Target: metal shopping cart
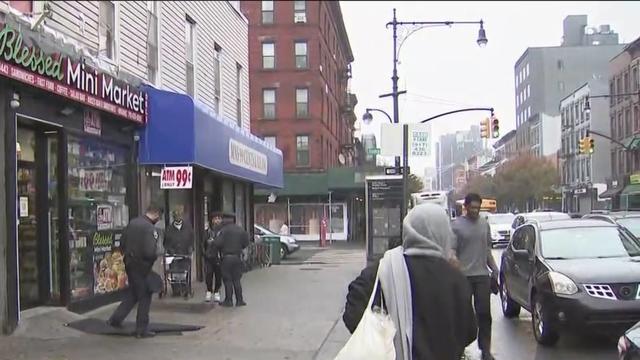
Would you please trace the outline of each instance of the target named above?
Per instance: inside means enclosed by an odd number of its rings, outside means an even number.
[[[182,296],[186,299],[195,295],[192,286],[192,255],[165,254],[163,258],[164,280],[164,289],[160,294],[160,298],[168,294],[170,288],[171,294],[173,297]]]

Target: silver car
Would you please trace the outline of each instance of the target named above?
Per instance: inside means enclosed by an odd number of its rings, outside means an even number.
[[[254,225],[254,229],[255,235],[259,238],[266,235],[268,236],[279,237],[281,246],[281,250],[280,255],[281,259],[285,259],[287,257],[300,249],[300,246],[293,237],[289,236],[281,235],[273,232],[259,225]]]

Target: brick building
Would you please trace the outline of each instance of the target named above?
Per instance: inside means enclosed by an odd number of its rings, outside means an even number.
[[[265,204],[264,208],[256,207],[256,222],[277,230],[283,222],[288,222],[292,233],[300,240],[318,239],[319,219],[327,215],[322,205],[329,202],[331,169],[352,166],[357,163],[353,137],[356,97],[348,92],[353,56],[343,20],[339,2],[293,1],[241,1],[241,10],[249,21],[249,57],[251,120],[251,131],[283,151],[286,187],[276,194],[281,199],[274,204]],[[337,238],[347,240],[347,204],[351,196],[343,193],[344,209],[340,211]]]

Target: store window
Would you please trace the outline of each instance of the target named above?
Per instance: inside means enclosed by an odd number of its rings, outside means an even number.
[[[122,289],[127,286],[127,279],[124,267],[123,255],[119,250],[120,240],[123,228],[129,223],[129,208],[126,197],[127,191],[127,152],[124,148],[116,147],[94,138],[80,138],[70,135],[68,145],[68,174],[70,245],[70,270],[71,294],[73,301]]]
[[[245,210],[245,189],[244,185],[240,183],[235,183],[235,200],[236,220],[236,224],[244,228],[246,219]]]
[[[224,180],[222,184],[222,210],[227,213],[235,213],[234,200],[234,187],[233,183],[229,180]]]

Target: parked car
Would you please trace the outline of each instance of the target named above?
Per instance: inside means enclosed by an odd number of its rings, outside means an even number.
[[[613,224],[616,224],[623,227],[636,237],[640,239],[640,212],[610,212],[608,213],[595,213],[584,215],[583,219],[584,218],[588,219],[601,220],[606,221]]]
[[[495,214],[488,214],[487,219],[491,231],[492,247],[499,245],[508,245],[510,238],[511,231],[511,226],[516,215],[509,213],[497,213]]]
[[[640,360],[640,323],[636,323],[633,327],[626,331],[624,335],[619,338],[618,344],[619,360]]]
[[[282,259],[287,257],[295,252],[299,250],[300,246],[293,237],[278,234],[258,225],[254,225],[254,231],[256,236],[260,239],[265,235],[273,237],[279,237],[281,246],[281,251],[280,255]]]
[[[525,213],[517,214],[514,219],[511,228],[511,236],[513,236],[513,232],[520,226],[530,220],[544,221],[559,220],[569,219],[572,217],[570,215],[565,213],[559,212],[532,212],[530,213]]]
[[[637,298],[640,281],[640,245],[637,239],[615,225],[602,221],[585,219],[549,221],[548,222],[530,221],[517,228],[507,248],[502,255],[500,278],[500,291],[503,314],[509,318],[518,317],[521,307],[531,312],[533,332],[537,341],[545,346],[557,343],[561,329],[577,329],[611,333],[623,330],[640,320],[640,302]]]

